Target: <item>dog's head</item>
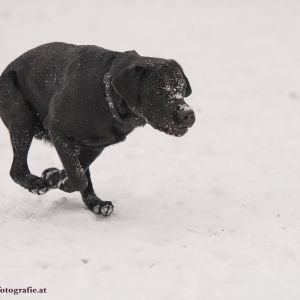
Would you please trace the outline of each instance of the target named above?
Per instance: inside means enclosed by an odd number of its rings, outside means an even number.
[[[192,92],[190,84],[181,67],[176,61],[156,58],[139,58],[126,68],[120,71],[118,75],[113,78],[112,85],[116,91],[126,102],[129,109],[144,119],[154,128],[174,136],[183,136],[195,122],[195,115],[193,109],[183,99],[189,96]]]

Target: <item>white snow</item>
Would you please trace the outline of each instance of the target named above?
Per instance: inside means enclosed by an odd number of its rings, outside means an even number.
[[[9,176],[12,153],[8,135],[4,125],[0,124],[0,288],[48,288],[45,295],[18,295],[0,294],[0,299],[112,299],[233,300],[300,299],[300,6],[299,0],[185,1],[74,1],[0,0],[0,70],[25,50],[49,41],[63,41],[84,44],[97,44],[104,47],[123,51],[134,49],[144,55],[176,59],[183,67],[194,91],[187,101],[196,111],[196,124],[182,139],[168,136],[147,126],[132,133],[125,142],[105,150],[92,167],[91,172],[95,189],[104,200],[113,201],[116,211],[108,218],[98,217],[84,209],[79,193],[69,194],[54,190],[42,196],[33,195],[12,182]],[[47,168],[61,166],[54,149],[36,140],[31,150],[29,160],[31,170],[37,175]]]
[[[182,105],[179,105],[179,109],[185,111],[190,111],[193,109],[188,105],[184,104],[180,104]]]
[[[172,86],[171,84],[167,83],[163,89],[168,92],[168,97],[171,99],[183,99],[184,97],[183,90],[184,86],[184,82],[181,80],[180,79],[177,83],[177,86]]]

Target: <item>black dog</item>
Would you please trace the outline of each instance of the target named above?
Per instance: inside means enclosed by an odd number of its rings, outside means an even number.
[[[147,123],[156,129],[175,136],[183,136],[196,120],[193,110],[184,101],[184,97],[191,95],[191,87],[179,64],[173,60],[139,56],[135,51],[117,52],[94,46],[80,46],[62,43],[51,43],[40,46],[25,53],[10,64],[0,76],[0,115],[9,132],[14,155],[10,175],[15,182],[32,192],[40,195],[55,187],[67,192],[80,191],[84,202],[91,211],[107,216],[114,210],[111,202],[101,200],[95,195],[90,176],[89,167],[105,147],[124,140],[127,134],[137,127]],[[50,168],[44,171],[40,178],[30,173],[27,163],[27,156],[33,137],[51,142],[55,146],[64,168],[60,170]]]

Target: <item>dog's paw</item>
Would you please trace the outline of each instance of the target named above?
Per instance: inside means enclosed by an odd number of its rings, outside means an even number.
[[[113,204],[109,201],[103,201],[103,203],[96,204],[93,208],[93,212],[97,214],[100,214],[104,216],[108,216],[112,213],[114,208]]]
[[[90,195],[85,195],[83,196],[83,200],[88,209],[99,215],[108,216],[112,213],[114,208],[113,204],[109,201],[103,201],[93,194],[88,194]]]
[[[49,188],[47,184],[43,179],[36,176],[35,176],[30,179],[28,184],[29,184],[28,190],[32,193],[39,195],[43,195],[44,194],[49,190]]]
[[[42,174],[42,178],[47,184],[50,189],[60,188],[59,187],[59,186],[62,180],[61,179],[61,170],[59,170],[55,168],[49,168],[45,170],[44,170]]]
[[[75,191],[81,191],[85,189],[88,185],[88,181],[87,177],[83,174],[83,176],[79,175],[74,177],[72,183],[69,177],[67,175],[65,169],[59,170],[55,168],[49,168],[45,170],[44,170],[42,174],[42,179],[46,182],[50,189],[55,189],[57,188],[65,192],[71,193]]]

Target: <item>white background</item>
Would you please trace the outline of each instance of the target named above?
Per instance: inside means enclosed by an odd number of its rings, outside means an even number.
[[[156,131],[149,126],[134,131],[125,142],[106,149],[91,168],[94,185],[99,197],[115,202],[115,213],[108,218],[98,217],[84,209],[79,193],[69,194],[54,190],[43,196],[34,196],[14,183],[9,176],[12,152],[7,131],[1,122],[0,129],[0,286],[14,288],[28,287],[47,288],[47,295],[0,295],[0,299],[117,299],[217,300],[300,299],[300,38],[300,1],[292,1],[187,1],[76,1],[0,0],[0,70],[24,51],[43,43],[53,41],[62,41],[80,44],[95,44],[110,49],[122,51],[135,49],[142,55],[177,59],[183,67],[193,88],[193,94],[186,100],[196,111],[196,123],[185,137],[175,138]],[[29,165],[33,173],[40,174],[46,167],[61,166],[55,149],[35,140],[30,152]]]

